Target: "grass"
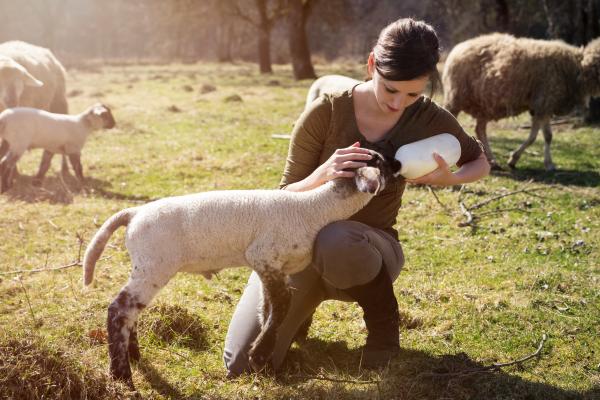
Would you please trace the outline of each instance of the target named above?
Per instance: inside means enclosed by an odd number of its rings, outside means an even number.
[[[359,369],[361,347],[366,337],[359,308],[354,304],[327,301],[318,310],[306,344],[293,345],[283,371],[276,376],[247,375],[227,381],[221,355],[227,325],[250,272],[246,268],[223,271],[211,281],[181,273],[158,295],[155,305],[140,316],[141,364],[134,369],[134,382],[144,398],[241,399],[434,399],[555,399],[600,398],[599,284],[600,154],[597,126],[560,126],[552,146],[557,173],[544,173],[541,139],[523,155],[516,173],[501,172],[458,191],[452,188],[436,189],[439,201],[424,187],[410,187],[406,193],[397,226],[408,263],[394,285],[402,313],[402,354],[384,371],[370,372]],[[90,290],[82,290],[80,267],[45,272],[13,274],[9,271],[61,266],[78,259],[80,234],[87,243],[100,224],[116,210],[160,197],[216,189],[277,188],[289,142],[271,138],[273,133],[288,133],[301,110],[309,82],[295,82],[288,67],[277,67],[273,76],[260,76],[250,64],[194,64],[186,65],[117,65],[69,70],[70,109],[76,113],[98,100],[113,107],[118,128],[93,135],[86,146],[82,159],[87,179],[82,187],[71,177],[61,178],[56,160],[42,188],[30,186],[41,155],[38,150],[27,154],[19,164],[20,175],[13,189],[0,198],[0,398],[111,398],[132,396],[123,387],[111,383],[107,376],[108,361],[104,327],[107,305],[126,281],[130,264],[122,242],[123,230],[116,232],[98,265],[95,284]],[[525,115],[489,125],[492,147],[501,162],[528,134],[518,127],[529,120]],[[534,352],[544,332],[549,337],[539,358],[492,373],[459,373],[491,363],[514,360]],[[457,227],[465,218],[458,207],[459,198],[468,207],[496,196],[525,189],[532,190],[507,196],[474,210],[476,224],[471,227]],[[342,73],[362,77],[360,65],[318,65],[318,73]],[[463,115],[459,120],[473,133],[473,120]],[[217,90],[202,93],[202,85],[213,85]]]

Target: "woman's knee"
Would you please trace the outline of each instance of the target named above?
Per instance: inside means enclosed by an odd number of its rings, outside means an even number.
[[[321,274],[326,283],[338,289],[343,289],[367,283],[376,277],[385,264],[393,280],[397,277],[403,262],[401,247],[395,239],[382,231],[354,221],[342,221],[330,224],[320,231],[315,242],[315,249],[314,266]]]

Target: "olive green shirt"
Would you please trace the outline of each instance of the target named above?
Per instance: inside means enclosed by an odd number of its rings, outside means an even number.
[[[458,166],[478,158],[481,152],[478,142],[464,131],[452,114],[436,104],[429,98],[424,96],[405,109],[395,126],[378,142],[370,143],[362,136],[357,125],[352,96],[353,88],[340,94],[321,96],[302,114],[294,126],[283,176],[280,184],[282,188],[290,184],[303,180],[332,155],[336,149],[347,147],[358,141],[365,147],[372,148],[387,156],[392,157],[400,146],[442,133],[449,133],[457,137],[461,146],[461,156],[457,164]],[[352,216],[350,220],[361,222],[376,228],[382,229],[397,237],[397,232],[393,229],[401,203],[401,199],[405,188],[405,179],[401,177],[387,183],[385,189],[377,195],[361,210]]]

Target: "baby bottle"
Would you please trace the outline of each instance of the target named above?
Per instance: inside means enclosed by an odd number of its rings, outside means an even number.
[[[431,172],[439,167],[432,154],[436,153],[443,157],[447,164],[450,166],[454,165],[459,160],[461,153],[460,143],[456,137],[447,133],[443,133],[431,137],[401,146],[396,152],[395,157],[401,164],[400,174],[406,178],[411,179],[418,178]]]

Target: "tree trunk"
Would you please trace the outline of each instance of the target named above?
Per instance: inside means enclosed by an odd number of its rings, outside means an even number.
[[[272,73],[270,50],[270,38],[273,21],[268,17],[266,0],[256,0],[256,4],[259,14],[259,20],[258,31],[259,29],[258,40],[259,66],[260,74],[267,74]]]
[[[267,74],[272,73],[272,69],[270,51],[270,30],[264,29],[262,26],[259,32],[258,42],[259,58],[259,66],[261,74]]]
[[[290,54],[292,62],[294,76],[296,80],[307,79],[312,79],[316,78],[311,59],[306,32],[306,24],[310,11],[312,0],[289,0],[288,3],[288,35]]]

